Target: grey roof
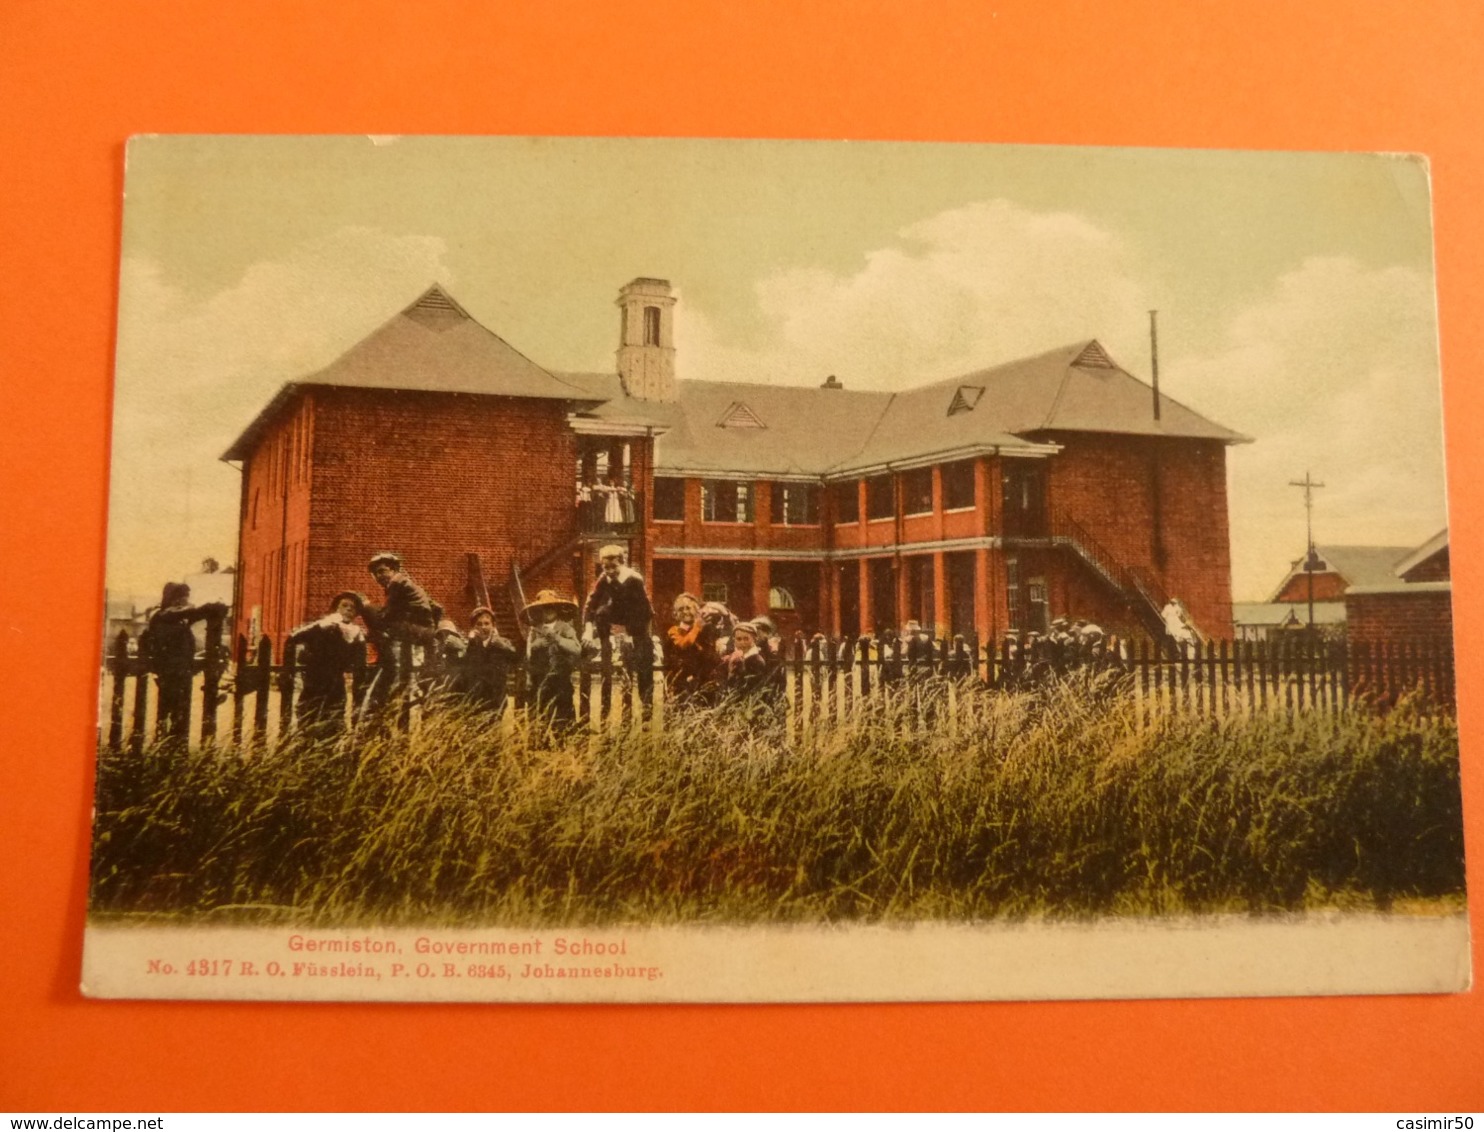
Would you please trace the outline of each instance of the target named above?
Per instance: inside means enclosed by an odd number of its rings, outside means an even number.
[[[986,413],[998,429],[1019,435],[1041,432],[1072,431],[1214,439],[1227,443],[1249,443],[1250,438],[1211,421],[1162,393],[1160,419],[1153,419],[1151,387],[1117,366],[1094,338],[913,390],[909,397],[936,398],[945,414],[956,388],[983,388],[985,392],[973,410],[961,415],[970,418]]]
[[[302,387],[313,385],[544,398],[580,402],[589,399],[589,392],[546,371],[468,315],[441,287],[435,284],[408,306],[324,368],[285,385],[224,454],[224,459],[244,459],[250,452],[261,430]]]
[[[1150,388],[1112,363],[1100,345],[1091,340],[899,393],[733,382],[679,381],[675,405],[626,398],[616,376],[599,374],[563,374],[564,379],[607,401],[583,415],[614,422],[663,424],[668,430],[656,441],[656,468],[661,471],[822,476],[855,472],[961,451],[992,448],[1047,452],[1059,430],[1204,438],[1235,444],[1247,439],[1162,395],[1160,422],[1153,419]],[[719,427],[718,421],[741,405],[765,427]]]
[[[263,428],[306,386],[320,385],[561,399],[592,421],[656,427],[656,468],[661,471],[744,475],[815,476],[858,474],[881,467],[991,449],[1050,454],[1058,432],[1074,431],[1201,438],[1236,444],[1247,439],[1162,395],[1160,421],[1154,421],[1149,387],[1117,366],[1095,340],[1086,340],[1036,355],[898,393],[738,382],[678,381],[676,404],[628,398],[615,374],[555,374],[540,367],[474,320],[437,285],[325,368],[284,386],[225,453],[225,459],[245,459]],[[755,427],[721,427],[729,413],[733,423]]]
[[[1277,626],[1286,621],[1292,613],[1300,623],[1308,624],[1308,608],[1306,603],[1298,602],[1260,603],[1246,602],[1233,602],[1233,623],[1238,626]],[[1343,601],[1328,601],[1314,603],[1314,624],[1334,624],[1346,621],[1346,608]]]
[[[659,470],[821,476],[862,449],[891,398],[891,394],[729,382],[679,381],[679,412],[676,426],[656,441],[656,465]],[[739,405],[754,414],[764,427],[722,427],[720,423],[730,411],[743,418]]]
[[[1385,594],[1404,594],[1451,593],[1451,580],[1425,582],[1407,582],[1394,579],[1391,583],[1349,587],[1345,592],[1345,597]]]

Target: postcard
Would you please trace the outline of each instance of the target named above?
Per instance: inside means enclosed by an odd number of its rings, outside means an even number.
[[[953,1000],[1451,992],[1470,986],[1429,173],[1422,157],[889,143],[514,138],[148,136],[128,145],[85,993],[130,998],[572,1002]]]

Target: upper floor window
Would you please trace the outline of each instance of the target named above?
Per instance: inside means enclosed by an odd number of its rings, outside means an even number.
[[[894,477],[890,473],[871,477],[866,480],[867,490],[867,520],[890,519],[896,514]]]
[[[943,465],[941,473],[944,510],[950,510],[975,506],[975,462],[971,460],[960,460]]]
[[[644,311],[644,345],[649,346],[660,346],[660,337],[661,315],[660,308],[653,306],[645,306]]]
[[[932,468],[920,468],[904,472],[902,478],[904,513],[908,515],[930,513],[933,509]]]
[[[858,482],[852,481],[833,485],[835,508],[835,521],[840,524],[851,524],[859,522],[859,501]]]
[[[754,519],[753,488],[751,483],[726,480],[702,481],[702,502],[703,520],[709,522],[724,522],[751,523]]]
[[[658,521],[682,521],[684,517],[685,495],[685,479],[677,477],[656,476],[653,482],[653,518]]]
[[[785,525],[813,525],[819,523],[819,490],[816,484],[773,482],[772,487],[772,522]]]

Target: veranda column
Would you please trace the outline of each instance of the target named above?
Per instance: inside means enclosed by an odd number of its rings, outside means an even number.
[[[769,614],[770,608],[771,573],[769,559],[758,559],[753,562],[752,583],[752,617],[756,618]]]
[[[947,591],[946,565],[944,552],[938,551],[933,553],[934,607],[932,614],[934,622],[934,634],[939,637],[947,637],[951,635],[949,595]]]

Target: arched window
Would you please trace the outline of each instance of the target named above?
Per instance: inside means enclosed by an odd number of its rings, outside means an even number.
[[[783,587],[771,587],[769,594],[769,609],[784,610],[794,610],[796,606],[795,599],[789,590]]]
[[[660,308],[648,305],[644,310],[644,345],[649,346],[660,346]]]

